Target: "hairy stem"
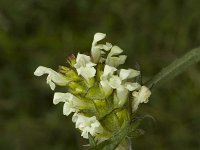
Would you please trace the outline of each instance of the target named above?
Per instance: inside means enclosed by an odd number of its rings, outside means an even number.
[[[162,81],[166,80],[171,79],[178,75],[184,71],[190,66],[193,64],[198,63],[196,62],[200,61],[200,47],[193,49],[181,57],[172,62],[171,64],[164,68],[156,75],[149,81],[145,83],[146,86],[151,87],[161,83],[161,81]]]

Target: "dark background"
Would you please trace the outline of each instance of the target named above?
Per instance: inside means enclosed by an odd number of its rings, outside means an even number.
[[[107,41],[120,46],[128,56],[128,60],[127,67],[134,67],[135,63],[140,61],[144,76],[144,80],[148,80],[155,74],[175,59],[193,48],[199,46],[200,36],[200,0],[97,0],[93,1],[79,0],[0,0],[0,150],[70,150],[83,149],[82,145],[87,143],[83,141],[71,120],[71,116],[67,117],[62,115],[62,104],[55,106],[52,104],[53,93],[45,82],[46,78],[37,78],[32,74],[36,68],[41,65],[56,69],[58,65],[65,65],[67,56],[73,53],[82,52],[89,53],[93,36],[96,32],[100,32],[107,33]],[[163,84],[159,88],[154,88],[152,96],[149,103],[141,106],[138,114],[142,115],[149,114],[155,117],[155,123],[148,119],[143,122],[143,127],[146,131],[145,135],[135,139],[133,145],[136,150],[200,150],[200,63],[192,67],[182,74],[174,79]]]

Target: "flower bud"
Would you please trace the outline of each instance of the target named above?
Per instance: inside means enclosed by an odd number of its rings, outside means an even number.
[[[73,67],[76,62],[76,56],[75,58],[74,54],[72,54],[68,57],[67,61],[70,66]]]

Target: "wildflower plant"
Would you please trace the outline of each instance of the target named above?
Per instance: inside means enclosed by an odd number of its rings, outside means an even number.
[[[125,63],[127,56],[122,54],[123,50],[119,47],[110,43],[106,43],[102,44],[101,42],[106,36],[106,34],[100,33],[95,33],[91,49],[91,56],[86,56],[88,55],[78,53],[77,56],[72,55],[67,58],[68,66],[59,66],[58,72],[44,66],[40,66],[35,70],[34,75],[41,76],[47,73],[47,82],[52,90],[55,90],[56,85],[68,87],[66,93],[58,92],[54,92],[53,104],[63,103],[63,114],[67,116],[72,114],[72,122],[74,122],[76,127],[80,132],[82,137],[89,140],[89,145],[91,149],[103,149],[108,150],[117,149],[121,150],[130,148],[129,139],[138,135],[143,134],[143,130],[137,129],[142,118],[136,118],[135,113],[141,103],[148,103],[151,94],[150,87],[156,84],[163,79],[172,76],[176,75],[185,69],[184,64],[191,64],[198,61],[200,58],[194,55],[200,53],[198,48],[184,56],[185,58],[178,59],[168,67],[164,69],[156,76],[151,80],[145,84],[142,84],[139,79],[141,76],[140,70],[125,68],[121,68],[121,65]],[[175,71],[180,67],[180,72]]]

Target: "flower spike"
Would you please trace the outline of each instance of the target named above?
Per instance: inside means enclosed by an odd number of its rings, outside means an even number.
[[[140,71],[132,69],[117,68],[121,65],[124,64],[127,57],[126,55],[122,55],[123,51],[120,47],[107,42],[104,44],[98,43],[106,37],[106,34],[102,33],[95,33],[91,48],[91,56],[79,53],[76,55],[71,55],[68,59],[68,66],[59,66],[58,72],[46,67],[40,66],[35,70],[34,75],[41,76],[47,73],[47,84],[49,84],[51,89],[54,90],[56,85],[65,86],[68,92],[54,92],[53,104],[63,103],[63,115],[68,116],[73,113],[72,122],[74,122],[76,128],[80,130],[82,138],[88,139],[91,135],[96,144],[107,141],[115,135],[125,127],[130,125],[133,113],[139,108],[139,104],[148,102],[151,92],[146,86],[142,86],[135,81],[136,77],[140,75]],[[118,149],[123,145],[119,144]],[[127,106],[131,104],[128,108]]]

